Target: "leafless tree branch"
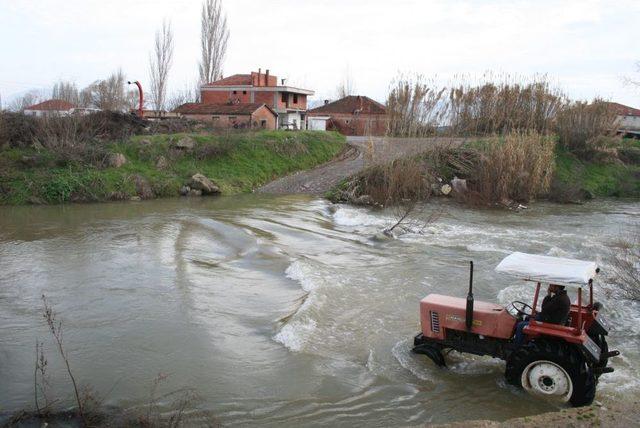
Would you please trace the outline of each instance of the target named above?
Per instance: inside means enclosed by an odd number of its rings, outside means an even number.
[[[173,36],[170,22],[166,20],[162,22],[162,27],[156,32],[155,37],[154,50],[150,56],[149,64],[150,78],[150,95],[153,106],[156,111],[160,112],[164,110],[166,102],[166,97],[168,74],[172,64],[173,54]]]
[[[199,75],[201,84],[212,82],[218,80],[222,77],[222,70],[227,48],[229,33],[226,16],[222,10],[222,0],[205,0],[202,7],[201,18],[201,59],[199,65]]]

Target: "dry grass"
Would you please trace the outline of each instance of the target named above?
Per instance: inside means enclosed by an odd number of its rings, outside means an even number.
[[[445,97],[446,88],[439,88],[432,82],[427,82],[421,75],[413,77],[399,76],[392,84],[387,100],[388,123],[387,135],[395,137],[424,137],[433,136],[436,132],[437,126],[446,112],[441,105]]]
[[[613,282],[617,287],[623,297],[631,300],[640,301],[640,228],[632,236],[621,240],[615,243],[611,251],[611,259],[613,274]]]
[[[388,135],[399,137],[421,137],[444,133],[459,136],[501,135],[513,132],[533,131],[545,134],[553,131],[553,125],[556,115],[566,102],[566,98],[560,90],[553,87],[545,77],[536,77],[528,81],[522,81],[508,75],[497,76],[485,75],[482,83],[469,83],[462,77],[447,85],[439,85],[433,80],[426,80],[422,76],[410,77],[400,76],[393,81],[387,101],[389,118]]]
[[[451,127],[456,134],[466,136],[504,134],[513,132],[534,131],[540,133],[546,133],[551,131],[555,115],[564,103],[564,97],[560,90],[553,88],[545,77],[539,77],[530,82],[516,82],[509,76],[504,76],[489,82],[476,86],[463,83],[451,89],[448,102],[451,114]]]
[[[574,102],[566,105],[558,113],[556,121],[556,132],[559,138],[560,145],[569,151],[584,159],[590,159],[598,152],[606,148],[608,138],[601,138],[615,132],[617,119],[616,114],[603,100],[597,99],[590,103],[584,102]]]
[[[472,204],[487,205],[512,200],[526,203],[539,196],[544,195],[549,191],[555,165],[554,148],[555,144],[551,138],[534,133],[513,133],[502,138],[489,140],[478,147],[475,166],[469,177],[469,191],[462,195],[465,201]]]
[[[399,159],[384,165],[373,166],[355,176],[349,186],[354,199],[366,195],[368,203],[383,207],[400,204],[406,201],[422,201],[428,199],[431,194],[431,185],[435,179],[432,172],[423,159],[415,157]]]

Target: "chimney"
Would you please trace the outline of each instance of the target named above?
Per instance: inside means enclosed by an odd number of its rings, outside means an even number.
[[[324,105],[328,105],[330,101],[331,100],[325,99],[324,101]]]
[[[269,86],[269,69],[266,69],[265,76],[265,86]]]
[[[262,86],[261,83],[261,68],[259,68],[258,73],[258,82],[257,86]]]

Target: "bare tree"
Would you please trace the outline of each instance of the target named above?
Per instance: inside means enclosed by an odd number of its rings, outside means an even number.
[[[135,91],[127,91],[124,73],[120,69],[113,73],[106,79],[96,81],[81,91],[80,98],[83,103],[85,102],[90,106],[104,110],[125,111],[135,106],[135,100],[136,98]]]
[[[199,65],[199,75],[201,84],[212,82],[222,78],[222,69],[226,53],[229,36],[229,32],[226,15],[223,13],[221,0],[205,0],[202,7],[201,18],[201,59]]]
[[[624,77],[624,83],[627,85],[631,85],[640,88],[640,80],[636,80],[630,77]],[[636,72],[640,74],[640,61],[639,61],[635,64],[636,66]]]
[[[199,95],[198,90],[197,84],[192,88],[186,86],[181,90],[177,90],[172,93],[167,99],[166,104],[167,111],[173,111],[178,107],[186,103],[194,102],[198,102]]]
[[[63,100],[75,105],[80,105],[80,98],[78,89],[74,82],[66,82],[62,80],[56,83],[55,83],[52,89],[52,94],[51,98],[56,99]]]
[[[151,87],[150,90],[150,96],[154,108],[158,113],[165,109],[168,74],[172,64],[173,52],[173,36],[170,21],[163,21],[161,29],[156,32],[155,39],[154,50],[150,56],[149,66]]]
[[[39,89],[33,89],[19,97],[13,100],[8,106],[8,110],[13,111],[23,111],[28,107],[32,105],[36,104],[44,100],[45,98],[43,91]]]
[[[352,75],[348,66],[345,70],[344,76],[339,84],[336,89],[336,95],[338,99],[340,99],[351,95],[355,95],[356,90],[356,86]]]

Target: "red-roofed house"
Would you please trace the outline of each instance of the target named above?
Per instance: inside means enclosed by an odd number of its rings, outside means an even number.
[[[28,107],[24,109],[24,114],[34,116],[41,116],[54,115],[65,116],[71,114],[76,107],[76,106],[69,102],[62,100],[56,99],[52,99]]]
[[[247,74],[236,74],[201,86],[201,103],[206,104],[264,104],[277,114],[279,128],[300,129],[306,129],[307,97],[315,93],[310,90],[297,88],[286,85],[286,79],[279,80],[267,70],[264,74],[260,71]]]
[[[336,130],[344,135],[363,136],[380,136],[386,133],[388,115],[385,106],[365,96],[354,95],[345,97],[339,100],[332,102],[325,101],[325,104],[309,111],[309,116],[311,121],[315,117],[329,117],[327,124],[327,130]]]
[[[276,129],[277,119],[278,116],[270,107],[263,103],[236,103],[228,104],[200,103],[187,103],[178,107],[173,111],[184,117],[205,122],[211,122],[215,127],[226,128],[251,128]]]
[[[618,118],[618,128],[617,132],[620,134],[624,134],[640,136],[640,109],[638,109],[617,103],[610,102],[609,104],[610,108],[614,110]]]

